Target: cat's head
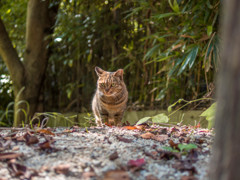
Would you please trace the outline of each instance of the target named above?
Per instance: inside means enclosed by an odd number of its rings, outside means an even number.
[[[95,70],[98,76],[98,83],[97,81],[98,90],[102,92],[105,95],[109,96],[119,92],[123,89],[125,85],[123,81],[123,69],[120,69],[114,72],[111,72],[105,71],[98,67],[95,67]]]

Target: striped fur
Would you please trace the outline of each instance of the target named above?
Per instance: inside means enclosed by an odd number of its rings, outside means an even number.
[[[97,87],[97,89],[92,102],[92,108],[95,118],[96,123],[98,126],[102,126],[102,124],[105,120],[108,124],[120,126],[121,125],[121,121],[125,110],[127,105],[128,96],[128,92],[126,88],[126,86],[123,80],[123,71],[124,70],[120,69],[115,72],[109,72],[105,71],[98,67],[96,67],[95,70],[98,76]]]

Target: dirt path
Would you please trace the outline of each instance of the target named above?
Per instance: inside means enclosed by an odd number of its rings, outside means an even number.
[[[213,136],[209,130],[185,126],[179,127],[151,127],[143,126],[126,127],[122,128],[114,127],[109,127],[99,128],[93,127],[88,129],[75,127],[71,128],[39,129],[40,130],[20,129],[0,129],[0,180],[13,179],[55,179],[59,180],[64,179],[89,179],[120,180],[136,179],[143,180],[153,180],[157,179],[166,180],[191,180],[195,179],[206,180],[208,171],[208,164]]]

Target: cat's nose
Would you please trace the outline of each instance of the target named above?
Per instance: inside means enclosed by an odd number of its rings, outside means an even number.
[[[109,92],[110,88],[106,88],[106,90],[105,88],[106,92]]]

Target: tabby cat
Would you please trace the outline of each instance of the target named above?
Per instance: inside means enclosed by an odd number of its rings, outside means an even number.
[[[97,87],[92,103],[92,108],[95,118],[96,123],[98,126],[102,126],[103,121],[107,121],[107,123],[111,125],[120,126],[123,115],[127,105],[128,96],[128,92],[126,88],[126,86],[123,80],[123,69],[120,69],[115,72],[109,72],[105,71],[98,67],[95,67],[95,70],[98,76]]]

